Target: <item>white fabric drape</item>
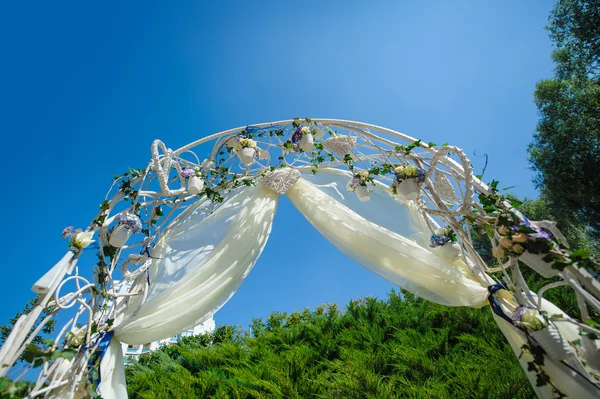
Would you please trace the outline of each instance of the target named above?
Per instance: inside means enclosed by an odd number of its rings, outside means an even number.
[[[575,398],[579,399],[588,398],[597,398],[599,393],[598,388],[561,362],[554,361],[548,356],[544,356],[544,370],[556,387],[569,398]],[[503,319],[493,314],[494,318],[502,332],[511,346],[538,397],[543,398],[551,398],[556,397],[550,384],[538,387],[536,383],[537,378],[536,373],[532,371],[528,371],[528,363],[533,361],[533,357],[528,353],[524,353],[521,348],[528,343],[524,333],[513,326]],[[566,322],[557,322],[556,325],[564,339],[570,342],[580,338],[578,329],[576,325],[565,321]],[[542,304],[541,308],[549,314],[565,314],[562,310],[546,300],[542,300]]]
[[[234,294],[254,265],[267,241],[278,201],[278,195],[267,189],[260,187],[245,190],[225,203],[214,213],[197,225],[192,215],[166,233],[153,253],[159,259],[151,267],[159,269],[185,270],[185,278],[154,296],[141,306],[136,315],[115,328],[115,337],[128,344],[144,344],[174,335],[209,318]],[[210,231],[226,229],[225,235],[217,241]]]
[[[361,265],[414,294],[437,303],[450,306],[463,306],[480,307],[485,305],[488,293],[487,288],[468,278],[453,265],[411,240],[369,221],[334,199],[306,180],[301,179],[286,193],[291,201],[315,228],[337,248]]]
[[[128,397],[126,386],[125,374],[123,364],[123,354],[121,346],[118,340],[113,338],[110,343],[100,363],[101,379],[98,388],[103,399],[120,399]]]
[[[115,334],[109,348],[120,353],[120,341],[131,344],[143,344],[173,336],[208,319],[230,299],[240,286],[260,255],[268,239],[280,195],[263,187],[245,189],[227,201],[207,218],[204,212],[193,212],[175,224],[162,238],[152,254],[158,259],[152,265],[152,274],[158,283],[149,289],[152,294],[132,317],[124,319],[114,330]],[[127,397],[124,376],[123,359],[106,353],[101,365],[102,381],[99,388],[103,399],[121,399]]]

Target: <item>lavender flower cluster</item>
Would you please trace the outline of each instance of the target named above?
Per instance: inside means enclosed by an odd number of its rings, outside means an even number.
[[[195,172],[193,169],[189,168],[185,168],[180,172],[181,177],[186,178],[186,179],[195,176]]]
[[[141,232],[142,228],[142,224],[140,218],[135,215],[127,213],[119,213],[115,218],[120,225],[122,225],[133,233],[137,233]]]

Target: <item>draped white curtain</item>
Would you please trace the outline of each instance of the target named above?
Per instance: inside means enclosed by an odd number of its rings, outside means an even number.
[[[207,218],[204,212],[195,211],[175,224],[162,238],[151,255],[156,258],[151,267],[155,280],[150,287],[150,295],[133,316],[127,318],[115,327],[111,349],[115,344],[120,349],[119,341],[131,344],[142,344],[166,338],[177,334],[208,319],[232,297],[251,270],[267,242],[278,201],[279,195],[263,187],[245,189],[227,201]],[[126,398],[123,360],[106,353],[101,364],[101,382],[99,388],[103,399]],[[200,202],[199,208],[205,206]]]
[[[212,214],[206,214],[207,203],[201,202],[169,228],[153,252],[152,277],[145,302],[136,299],[122,313],[114,330],[115,338],[101,364],[102,380],[99,389],[105,399],[126,398],[126,391],[122,359],[116,354],[120,341],[132,344],[142,344],[175,335],[207,319],[229,300],[239,287],[259,257],[268,238],[278,201],[278,194],[264,186],[246,188],[228,200]],[[315,176],[304,176],[286,192],[291,201],[315,228],[336,247],[361,265],[414,294],[442,305],[480,307],[486,305],[488,281],[481,283],[471,273],[462,260],[450,263],[429,248],[424,220],[414,204],[400,203],[380,183],[373,191],[369,202],[363,203],[357,200],[355,194],[344,189],[350,175],[338,170],[322,170]],[[502,319],[498,319],[498,324],[517,353],[525,341],[522,335]],[[560,365],[554,365],[553,376],[564,382],[565,392],[586,393],[585,389],[568,379],[569,373]],[[544,389],[537,389],[540,396],[549,397]],[[145,284],[141,279],[136,284]]]
[[[487,288],[467,277],[453,265],[414,241],[369,221],[328,195],[306,180],[301,179],[286,193],[292,202],[315,228],[328,240],[341,251],[361,265],[414,294],[442,305],[480,307],[485,304],[488,293]],[[381,210],[374,204],[370,204]]]

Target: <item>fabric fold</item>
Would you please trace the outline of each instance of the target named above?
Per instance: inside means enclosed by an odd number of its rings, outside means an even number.
[[[358,263],[404,289],[428,300],[447,306],[460,306],[481,307],[485,305],[488,294],[487,288],[466,277],[462,271],[412,240],[380,226],[364,218],[322,191],[306,180],[301,179],[286,193],[291,201],[317,230],[337,248]]]
[[[142,344],[170,337],[182,332],[191,326],[199,324],[209,318],[229,300],[237,290],[251,270],[262,251],[270,233],[273,219],[278,202],[279,195],[263,187],[248,188],[232,198],[216,212],[198,223],[191,217],[175,226],[165,234],[153,252],[157,260],[152,266],[159,269],[184,265],[184,278],[147,300],[132,317],[124,321],[114,329],[116,338],[128,344]],[[223,229],[223,235],[210,235],[210,229]]]

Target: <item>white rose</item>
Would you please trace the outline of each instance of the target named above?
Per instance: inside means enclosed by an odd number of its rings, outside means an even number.
[[[434,230],[434,234],[438,236],[446,235],[446,230],[442,228],[441,228]]]
[[[311,133],[310,128],[307,126],[303,126],[301,130],[301,134],[305,134],[303,135],[309,134]]]
[[[72,331],[68,333],[68,336],[71,340],[70,346],[72,347],[76,347],[80,346],[84,342],[86,335],[86,327],[79,327],[81,328],[76,328],[72,330]]]
[[[538,311],[533,309],[529,309],[524,312],[521,317],[521,321],[523,325],[524,325],[528,328],[533,331],[537,331],[547,326],[547,323],[544,318],[540,315]]]
[[[417,170],[416,166],[411,164],[404,168],[404,174],[408,177],[415,177],[417,174]]]
[[[80,232],[75,236],[74,240],[73,240],[76,247],[83,249],[87,247],[96,240],[92,239],[94,235],[94,232]]]

